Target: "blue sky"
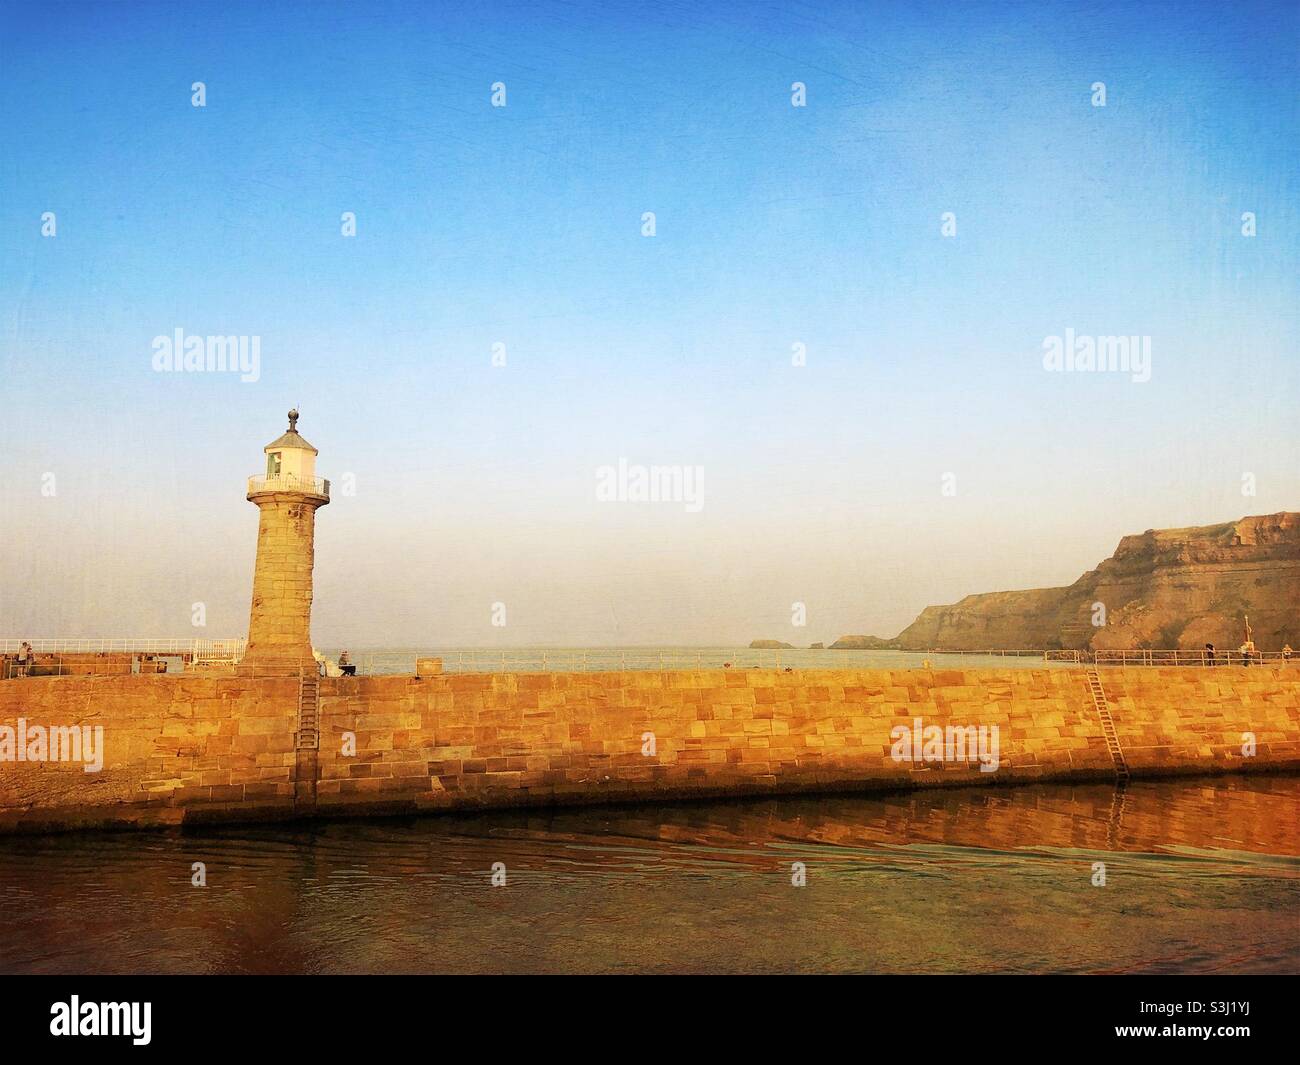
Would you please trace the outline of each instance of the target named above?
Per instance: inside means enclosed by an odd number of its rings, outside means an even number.
[[[978,591],[1069,583],[1129,533],[1297,508],[1300,18],[1289,4],[480,4],[27,4],[0,1],[0,456],[0,561],[6,568],[0,634],[189,635],[192,601],[208,603],[209,636],[244,632],[257,513],[240,491],[295,402],[326,477],[353,473],[358,490],[320,513],[315,634],[325,644],[729,643],[763,635],[803,643],[857,631],[891,635],[924,606]],[[595,503],[594,469],[619,460],[705,467],[705,510]],[[1044,372],[1041,341],[1065,331],[1151,336],[1152,379]],[[261,337],[261,379],[152,371],[151,339],[175,331]],[[808,603],[808,629],[790,629],[794,600]],[[512,608],[505,630],[488,625],[494,601]],[[357,236],[340,236],[342,212],[356,212]],[[807,85],[807,107],[791,107],[793,82]],[[191,106],[192,82],[206,83],[206,107]],[[57,236],[41,236],[42,213],[56,213]],[[507,107],[490,106],[496,81],[506,83]],[[790,365],[794,342],[807,345],[807,366]],[[656,236],[640,235],[644,211],[656,213]],[[507,366],[490,365],[493,343],[506,344]],[[956,214],[956,237],[940,234],[943,212]],[[1245,211],[1257,215],[1257,236],[1240,234]]]

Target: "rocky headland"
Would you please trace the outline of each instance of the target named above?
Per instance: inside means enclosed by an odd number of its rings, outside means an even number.
[[[1237,648],[1244,640],[1244,620],[1248,615],[1255,644],[1262,650],[1276,650],[1287,644],[1300,648],[1300,513],[1283,512],[1211,526],[1158,530],[1123,537],[1114,554],[1067,587],[973,594],[952,605],[929,606],[896,637],[844,636],[830,646],[840,649],[958,650],[1006,649],[1198,649],[1211,642],[1218,648]]]

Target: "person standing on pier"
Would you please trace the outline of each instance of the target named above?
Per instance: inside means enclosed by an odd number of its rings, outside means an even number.
[[[1245,641],[1239,649],[1242,654],[1244,666],[1249,666],[1256,649],[1253,639],[1253,633],[1249,621],[1248,615],[1244,616],[1245,637]]]

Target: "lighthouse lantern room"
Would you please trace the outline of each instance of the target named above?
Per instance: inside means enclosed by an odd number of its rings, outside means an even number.
[[[289,412],[289,428],[285,433],[265,447],[266,463],[265,479],[268,485],[279,484],[288,489],[311,490],[316,487],[315,474],[315,462],[318,451],[298,433],[296,426],[299,416],[296,409]]]

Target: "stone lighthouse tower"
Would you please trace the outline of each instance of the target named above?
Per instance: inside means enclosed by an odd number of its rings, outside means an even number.
[[[315,510],[329,502],[329,481],[315,478],[316,450],[297,432],[298,411],[290,410],[288,431],[264,448],[266,459],[265,475],[250,477],[246,498],[258,506],[260,515],[248,643],[241,667],[244,672],[296,674],[301,668],[315,669],[309,630],[313,590]]]

